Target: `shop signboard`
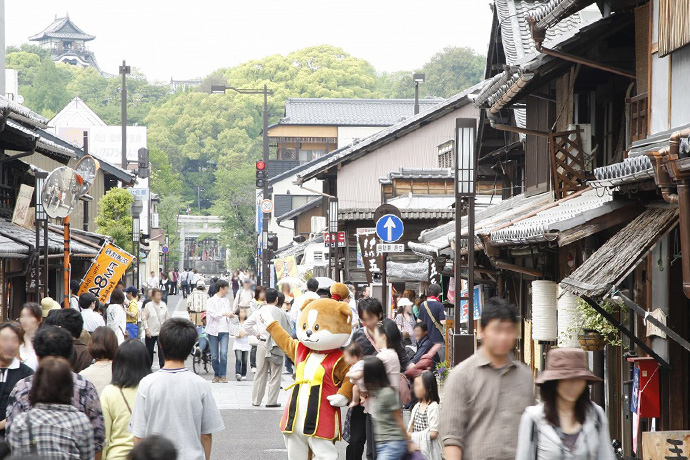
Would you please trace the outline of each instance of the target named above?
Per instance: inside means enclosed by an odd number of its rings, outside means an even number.
[[[118,281],[122,278],[133,259],[132,255],[111,243],[106,243],[102,247],[81,283],[79,294],[87,293],[88,292],[94,295],[103,303],[107,302]]]

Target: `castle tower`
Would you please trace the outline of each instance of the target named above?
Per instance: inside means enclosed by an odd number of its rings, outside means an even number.
[[[100,71],[93,52],[87,49],[86,43],[96,38],[86,33],[74,24],[68,16],[60,18],[56,18],[53,23],[41,32],[28,38],[32,41],[36,41],[42,47],[50,51],[52,59],[56,62],[62,62],[77,66],[86,67],[90,66],[95,68]]]

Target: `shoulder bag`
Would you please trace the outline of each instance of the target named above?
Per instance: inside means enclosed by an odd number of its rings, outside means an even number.
[[[426,300],[423,304],[427,313],[437,329],[441,334],[444,341],[444,345],[446,342],[446,337],[444,328],[436,319],[432,313],[428,305],[427,301]]]
[[[131,416],[132,413],[132,410],[121,387],[118,387],[126,406]]]

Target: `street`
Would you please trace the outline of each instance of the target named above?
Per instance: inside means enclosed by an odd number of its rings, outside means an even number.
[[[279,426],[280,420],[290,392],[281,390],[279,398],[282,408],[252,407],[251,399],[253,375],[250,371],[246,381],[236,381],[234,377],[235,360],[232,351],[232,337],[229,344],[228,363],[228,384],[212,383],[213,394],[225,423],[225,431],[214,435],[213,442],[212,460],[246,460],[248,455],[263,460],[283,460],[287,458],[287,452]],[[185,310],[184,299],[180,296],[168,296],[168,307],[170,315],[175,311]],[[292,377],[284,374],[282,387],[284,388],[293,383]],[[342,442],[338,444],[341,458],[344,458],[346,444]],[[206,374],[202,372],[201,376],[210,382],[214,376],[212,371]],[[192,369],[192,363],[190,358],[187,363],[187,368]],[[154,369],[158,363],[154,358]]]

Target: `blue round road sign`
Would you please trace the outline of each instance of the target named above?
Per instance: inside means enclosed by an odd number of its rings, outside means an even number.
[[[169,250],[168,246],[164,246],[161,248],[161,252],[164,254],[166,254],[170,251]]]
[[[377,236],[386,243],[392,243],[398,241],[402,236],[404,232],[404,228],[402,220],[398,216],[391,214],[386,214],[377,221],[376,228]]]

